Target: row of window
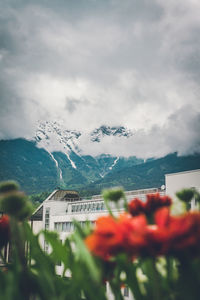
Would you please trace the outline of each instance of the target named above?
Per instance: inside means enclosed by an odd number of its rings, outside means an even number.
[[[50,212],[50,208],[46,208],[45,215],[45,229],[48,230],[49,228],[49,220]]]
[[[74,223],[72,222],[55,222],[54,225],[54,229],[59,232],[72,232],[74,229]],[[80,227],[84,227],[87,222],[88,225],[88,223],[92,225],[96,224],[95,223],[95,221],[81,221],[78,223],[82,226]]]
[[[93,203],[77,204],[73,204],[72,207],[72,212],[79,212],[96,211],[104,210],[106,209],[104,203],[105,202],[96,202],[98,203]]]
[[[45,230],[48,230],[49,228],[49,221],[50,213],[50,209],[48,206],[45,211]],[[49,246],[47,242],[45,240],[44,243],[44,251],[47,252],[48,252]]]

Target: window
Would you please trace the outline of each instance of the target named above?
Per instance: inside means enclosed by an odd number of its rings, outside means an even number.
[[[57,232],[58,226],[57,227],[58,223],[56,222],[54,224],[54,228]]]
[[[50,208],[47,207],[45,211],[45,230],[48,230],[49,228],[49,222]]]
[[[62,225],[62,231],[65,232],[66,230],[66,224],[67,226],[66,222],[63,222]]]
[[[124,291],[124,295],[125,297],[129,297],[129,290],[127,286],[125,286]]]
[[[69,230],[70,232],[74,230],[74,224],[71,222],[69,222]]]
[[[62,230],[62,223],[60,222],[59,221],[57,227],[58,225],[58,231],[61,232]]]
[[[70,222],[66,222],[66,231],[69,232],[70,230]]]
[[[104,203],[102,201],[101,206],[101,208],[99,209],[104,210]]]

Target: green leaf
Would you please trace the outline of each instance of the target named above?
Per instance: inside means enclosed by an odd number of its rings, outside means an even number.
[[[88,268],[88,270],[91,274],[95,281],[99,281],[100,279],[100,272],[98,269],[94,259],[90,253],[83,240],[78,232],[77,232],[72,236],[72,240],[75,242],[76,248],[76,253],[78,254],[79,258]]]
[[[188,203],[189,202],[191,201],[194,195],[194,190],[190,189],[182,189],[182,190],[176,193],[176,196],[181,200]]]
[[[68,243],[68,248],[65,243],[65,245],[63,245],[59,238],[58,234],[54,232],[44,231],[43,232],[46,242],[48,242],[51,246],[52,248],[51,257],[54,261],[56,263],[59,261],[63,262],[65,270],[66,269],[70,266],[69,259],[69,249],[70,245]]]

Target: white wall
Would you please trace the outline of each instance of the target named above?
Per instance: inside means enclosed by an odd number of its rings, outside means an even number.
[[[195,188],[200,191],[200,170],[192,170],[194,171],[189,171],[176,173],[168,174],[165,175],[166,190],[166,194],[170,196],[171,198],[175,200],[176,198],[175,194],[178,190],[179,191],[184,188]]]
[[[36,234],[40,232],[43,228],[43,221],[33,221],[32,224],[32,230],[34,234]]]

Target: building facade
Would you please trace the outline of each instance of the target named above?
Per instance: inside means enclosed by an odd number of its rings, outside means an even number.
[[[73,221],[75,220],[79,222],[82,227],[87,222],[94,224],[97,218],[108,214],[101,195],[96,195],[89,198],[80,198],[76,191],[60,190],[55,190],[38,208],[33,215],[31,221],[33,232],[37,233],[39,230],[44,229],[58,232],[61,240],[64,241],[69,234],[74,231],[74,226]],[[176,198],[175,193],[184,188],[195,188],[200,192],[200,170],[168,174],[165,175],[165,185],[160,188],[153,188],[128,191],[125,192],[128,202],[137,197],[144,201],[146,200],[146,195],[159,192],[162,196],[166,194],[170,196],[175,200]],[[128,300],[134,299],[128,289],[124,287],[124,298]],[[49,252],[49,247],[45,240],[41,238],[41,244],[45,251]],[[61,274],[63,269],[61,265],[57,265],[57,273]],[[113,299],[109,286],[107,288],[109,300]],[[119,213],[113,205],[113,213],[117,214]],[[196,206],[194,202],[192,206]],[[124,211],[122,207],[120,211]]]
[[[188,188],[195,189],[200,192],[200,170],[198,169],[196,170],[194,170],[182,172],[167,174],[165,176],[166,194],[170,196],[174,201],[177,199],[176,194],[176,192],[181,190],[185,188]],[[191,208],[194,209],[196,208],[197,204],[196,202],[195,204],[195,199],[193,199],[191,203]]]
[[[31,222],[32,230],[36,233],[43,229],[54,231],[58,232],[61,240],[64,241],[68,235],[72,233],[74,229],[74,225],[73,221],[75,220],[79,222],[82,227],[87,222],[94,224],[97,218],[109,214],[104,204],[104,201],[101,195],[97,195],[93,196],[89,199],[87,198],[81,199],[77,192],[73,191],[61,190],[55,190],[38,208],[32,217]],[[140,198],[141,200],[145,201],[147,194],[151,193],[155,193],[159,192],[161,195],[165,195],[165,191],[157,188],[149,188],[151,189],[146,189],[130,191],[125,192],[127,200],[129,201],[136,197]],[[131,292],[128,288],[124,287],[122,291],[125,299],[129,300],[133,299]],[[45,251],[49,252],[49,246],[41,236],[40,243]],[[110,287],[107,284],[107,292],[109,300],[114,300]],[[58,274],[62,274],[63,266],[58,264],[56,267]],[[113,213],[117,215],[120,211],[116,210],[114,204],[112,208]],[[123,212],[123,208],[121,208],[121,212]]]

